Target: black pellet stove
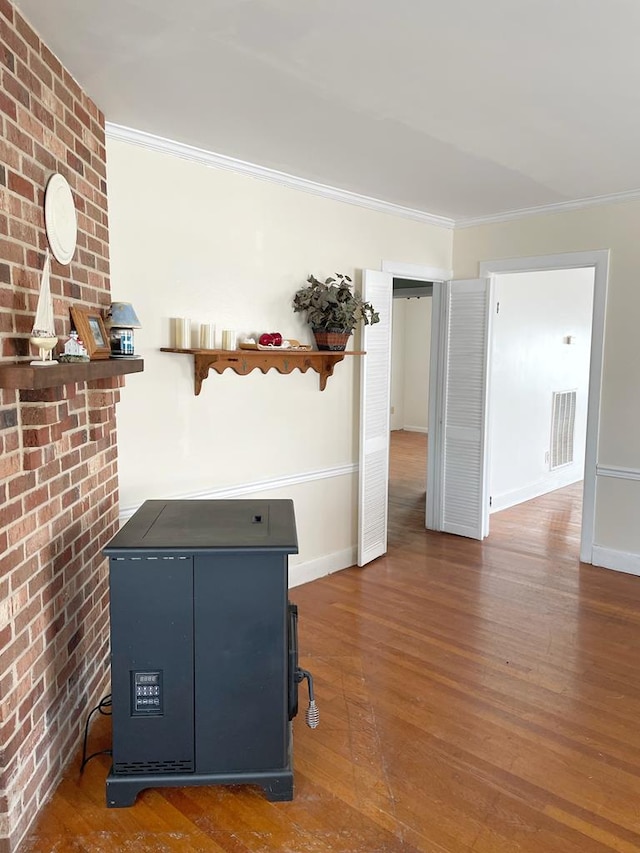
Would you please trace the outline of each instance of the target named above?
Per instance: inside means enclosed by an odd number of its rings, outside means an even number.
[[[139,791],[149,787],[224,784],[258,784],[270,800],[291,800],[293,795],[291,720],[297,711],[297,683],[308,678],[310,699],[306,722],[314,728],[318,721],[311,678],[297,663],[297,609],[288,600],[288,555],[298,551],[293,502],[286,500],[147,500],[104,549],[110,560],[111,669],[112,688],[113,764],[106,783],[108,807],[132,806]]]

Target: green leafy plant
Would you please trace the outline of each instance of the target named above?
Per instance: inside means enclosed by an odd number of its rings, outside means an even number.
[[[381,318],[370,303],[363,301],[361,295],[353,290],[352,280],[349,276],[337,273],[323,282],[311,275],[307,278],[308,286],[298,289],[293,300],[294,312],[305,312],[307,321],[314,330],[333,331],[352,333],[360,320],[366,325],[378,323]]]

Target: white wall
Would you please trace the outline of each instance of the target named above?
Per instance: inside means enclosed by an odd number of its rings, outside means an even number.
[[[391,407],[390,430],[404,430],[405,368],[406,314],[408,300],[402,299],[393,299],[393,306],[391,372],[390,403]]]
[[[169,317],[182,316],[244,331],[272,330],[310,342],[312,334],[290,307],[293,294],[311,272],[323,277],[337,271],[353,275],[363,268],[380,269],[382,257],[442,268],[451,267],[452,231],[364,209],[114,140],[107,140],[112,294],[114,299],[132,301],[144,327],[136,332],[136,349],[145,357],[145,372],[128,380],[117,412],[121,508],[127,513],[148,498],[206,495],[248,486],[252,494],[295,499],[300,547],[299,569],[292,572],[293,581],[352,564],[356,535],[358,388],[358,357],[344,358],[322,393],[315,373],[224,375],[210,374],[197,398],[193,392],[193,362],[189,356],[158,351],[169,343]]]
[[[490,490],[494,512],[583,479],[584,468],[594,270],[578,269],[499,275],[495,281],[495,294],[501,308],[493,322],[493,342],[491,375]],[[550,433],[553,391],[577,390],[573,464],[549,471]],[[568,335],[576,339],[571,345],[565,343]]]
[[[640,220],[640,201],[635,200],[546,215],[536,215],[511,221],[459,229],[454,234],[454,269],[456,278],[477,277],[481,261],[601,249],[610,249],[609,283],[605,327],[605,340],[596,490],[595,537],[599,564],[640,572],[640,460],[640,396],[634,389],[640,387],[640,362],[637,327],[640,314],[640,241],[637,236]]]
[[[390,421],[391,429],[403,429],[426,432],[428,425],[429,377],[431,326],[431,296],[419,298],[396,298],[393,302],[391,399],[392,412]]]
[[[428,423],[429,381],[431,329],[431,297],[409,299],[406,309],[404,389],[404,428],[408,430],[427,431]]]

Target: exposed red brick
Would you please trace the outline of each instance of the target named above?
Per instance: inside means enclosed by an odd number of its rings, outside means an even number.
[[[34,513],[30,515],[22,518],[8,527],[7,532],[8,543],[10,547],[14,547],[32,533],[36,528],[36,517]]]
[[[4,16],[10,23],[14,23],[14,9],[11,3],[7,0],[0,0],[0,14]],[[0,808],[0,811],[4,810]]]
[[[81,88],[71,74],[67,70],[63,68],[63,73],[62,78],[65,85],[75,100],[81,101],[83,93]]]
[[[65,399],[65,386],[55,386],[50,388],[35,390],[20,390],[20,401],[31,403],[40,403],[59,402]]]
[[[22,423],[26,426],[51,424],[59,420],[59,411],[57,406],[47,405],[22,405],[21,409],[22,419]]]
[[[13,312],[4,311],[0,311],[0,333],[5,333],[13,331],[14,321]]]
[[[82,138],[83,125],[74,114],[75,101],[74,100],[65,112],[64,117],[64,122],[59,125],[64,127],[72,134],[77,138],[72,138],[72,145],[74,146],[77,141]]]
[[[27,628],[29,624],[34,620],[41,608],[42,604],[39,598],[33,598],[27,605],[22,607],[17,614],[13,624],[13,628],[17,635]],[[0,647],[6,644],[0,642]],[[11,629],[11,625],[7,626]]]
[[[71,479],[69,473],[65,473],[60,476],[48,482],[50,496],[52,499],[70,487]]]
[[[17,59],[16,64],[16,73],[19,80],[30,92],[32,105],[43,96],[43,90],[42,83],[29,67],[21,61]]]
[[[25,470],[30,471],[35,471],[41,467],[44,463],[43,453],[43,449],[33,449],[26,451],[23,455],[23,465]]]
[[[8,532],[9,526],[23,515],[23,505],[22,498],[18,498],[10,503],[5,503],[0,509],[0,522],[5,530],[7,538],[7,544],[10,545],[10,538]]]
[[[76,116],[87,128],[92,129],[92,120],[87,110],[84,109],[78,101],[74,105],[74,112]]]
[[[44,485],[39,488],[25,494],[23,498],[24,511],[29,512],[48,501],[49,497],[48,486]]]
[[[39,637],[16,661],[16,670],[19,681],[27,673],[37,658],[41,655],[44,648],[44,641],[42,637]]]
[[[20,56],[26,62],[28,55],[28,46],[20,36],[16,28],[6,21],[0,18],[0,40],[6,43],[16,55]]]
[[[2,342],[2,356],[11,358],[30,355],[30,349],[28,339],[12,338],[14,339],[5,338]]]
[[[20,453],[13,453],[13,454],[1,457],[0,460],[0,479],[5,479],[19,474],[21,470],[20,465]]]
[[[63,68],[60,62],[48,47],[42,42],[40,54],[43,60],[52,72],[55,82],[58,82],[61,77],[63,72]]]
[[[66,471],[70,469],[74,468],[80,464],[81,460],[80,452],[77,450],[66,454],[62,461],[62,469]],[[74,471],[72,476],[76,482],[78,477],[84,478],[84,469],[81,471]]]
[[[24,249],[20,246],[16,245],[15,241],[0,238],[0,258],[15,264],[21,264],[24,260]]]
[[[30,90],[16,77],[5,72],[3,76],[3,88],[6,93],[18,103],[29,109],[31,102],[31,97]]]
[[[88,403],[91,408],[102,408],[112,406],[118,401],[119,395],[119,390],[111,389],[113,390],[96,390],[88,390]]]
[[[19,655],[27,648],[28,640],[26,633],[24,632],[17,637],[7,646],[3,650],[0,654],[0,671],[4,672],[12,665]],[[6,761],[10,760],[11,756],[5,749],[4,757]]]
[[[0,92],[0,112],[10,118],[15,123],[17,119],[17,108],[15,102],[10,98],[4,92]],[[0,56],[2,55],[0,47]]]
[[[37,143],[34,143],[34,156],[38,163],[39,163],[49,172],[53,172],[57,170],[57,162],[55,157],[46,149]]]
[[[83,160],[88,164],[91,165],[92,161],[92,154],[90,150],[78,139],[75,142],[75,153]]]
[[[55,120],[52,112],[37,101],[34,101],[32,107],[35,118],[45,126],[51,130],[53,130],[55,125]]]
[[[12,498],[22,495],[34,488],[36,483],[36,475],[32,470],[24,474],[9,481],[8,486],[9,497]]]
[[[42,464],[37,473],[38,480],[40,483],[49,481],[60,473],[61,469],[61,460],[53,458],[52,461]],[[43,457],[47,458],[48,452],[54,449],[50,444],[49,446],[42,448]]]
[[[12,191],[17,193],[29,200],[33,200],[35,197],[35,189],[32,182],[13,172],[9,172],[8,177],[8,188]]]
[[[31,27],[25,20],[20,13],[16,11],[15,18],[15,25],[17,32],[20,36],[34,51],[39,52],[40,48],[40,42],[38,37]]]
[[[37,239],[36,230],[32,225],[27,222],[19,221],[12,219],[9,232],[9,236],[13,239],[25,243],[34,243]]]
[[[12,722],[2,743],[8,745],[7,779],[11,779],[10,795],[19,799],[25,817],[5,824],[11,833],[23,832],[81,737],[82,709],[104,688],[108,655],[108,576],[100,550],[117,529],[117,479],[114,412],[122,382],[108,381],[32,391],[0,391],[0,569],[0,600],[13,599],[18,616],[5,629],[0,642],[8,645],[0,659],[0,713]],[[58,332],[68,333],[70,302],[100,310],[110,303],[104,116],[8,0],[0,0],[0,113],[3,122],[0,137],[0,311],[1,355],[22,358],[30,355],[29,334],[38,294],[46,240],[42,210],[47,176],[59,170],[70,182],[78,215],[78,251],[70,266],[52,265],[51,285]]]
[[[72,110],[74,99],[71,93],[60,78],[56,77],[54,80],[53,91],[55,95],[68,109]]]
[[[20,438],[19,431],[15,430],[7,433],[3,436],[4,453],[8,455],[18,451],[20,447]]]
[[[0,632],[0,648],[6,647],[13,638],[13,632],[14,628],[11,624],[7,624]]]
[[[61,159],[66,158],[67,149],[72,148],[74,144],[74,136],[71,129],[67,126],[56,120],[55,127],[55,131],[57,138],[62,144],[65,150],[60,150],[56,155]],[[66,176],[72,188],[74,188],[75,181]],[[65,169],[66,167],[66,159],[65,161]]]
[[[16,58],[12,51],[8,47],[7,45],[0,43],[0,64],[7,68],[10,73],[15,73],[16,67]]]
[[[53,76],[51,71],[43,61],[39,57],[32,53],[30,56],[30,66],[36,75],[48,89],[51,89],[53,85]]]
[[[18,715],[19,722],[22,722],[29,713],[33,710],[37,703],[44,693],[44,685],[42,681],[38,681],[34,686],[30,693],[28,695],[20,704]]]
[[[105,431],[103,426],[92,426],[89,430],[89,435],[90,441],[98,443],[104,440],[105,435]]]

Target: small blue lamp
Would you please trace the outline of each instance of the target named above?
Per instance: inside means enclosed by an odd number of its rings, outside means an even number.
[[[141,324],[131,303],[123,302],[113,302],[110,306],[106,316],[105,324],[109,330],[111,351],[111,358],[136,358],[134,347],[134,329],[141,328]]]

